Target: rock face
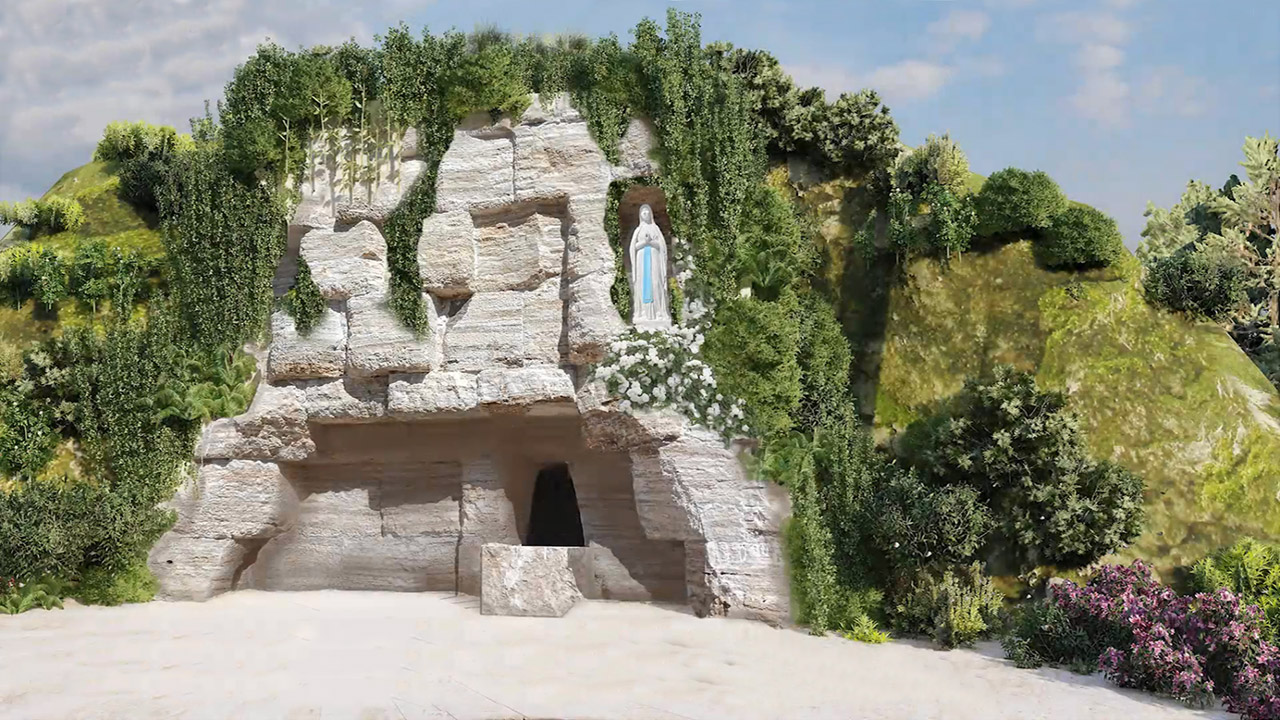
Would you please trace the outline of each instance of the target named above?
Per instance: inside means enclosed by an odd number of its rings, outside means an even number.
[[[287,291],[299,257],[304,258],[329,307],[309,334],[299,334],[288,314],[275,313],[262,382],[249,412],[208,425],[198,446],[196,479],[170,502],[180,519],[151,552],[150,564],[161,583],[161,598],[203,599],[235,588],[449,590],[481,595],[483,612],[558,616],[580,598],[689,602],[699,614],[734,614],[780,622],[790,611],[778,529],[787,507],[768,487],[747,477],[736,455],[718,438],[669,412],[628,414],[619,411],[589,370],[624,326],[610,299],[615,260],[604,228],[608,189],[618,179],[655,174],[654,132],[646,121],[633,120],[620,146],[621,165],[612,166],[591,137],[584,118],[562,97],[533,103],[520,120],[473,117],[458,128],[436,175],[437,211],[424,220],[417,253],[430,328],[419,335],[403,327],[386,303],[390,292],[383,224],[418,178],[430,177],[412,131],[397,143],[398,159],[382,168],[377,182],[348,188],[334,169],[317,165],[302,184],[302,200],[289,227],[290,250],[277,273],[277,292]],[[524,547],[534,520],[581,529],[582,547]],[[553,494],[552,475],[572,478],[569,496]]]

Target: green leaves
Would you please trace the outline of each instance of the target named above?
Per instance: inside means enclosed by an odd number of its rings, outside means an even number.
[[[1054,217],[1040,240],[1033,246],[1038,260],[1048,267],[1069,269],[1107,266],[1116,263],[1126,252],[1120,232],[1114,219],[1089,205],[1073,201],[1066,209]]]
[[[984,235],[1031,232],[1037,234],[1050,226],[1054,218],[1067,208],[1068,201],[1058,185],[1048,174],[1041,171],[1030,172],[1010,167],[991,173],[974,199],[979,221],[978,232]]]

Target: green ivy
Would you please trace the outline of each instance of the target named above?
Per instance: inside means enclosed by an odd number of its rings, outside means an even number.
[[[302,335],[308,335],[322,317],[327,305],[312,277],[309,266],[305,259],[299,255],[297,269],[293,285],[285,298],[285,307],[294,320],[297,332]]]

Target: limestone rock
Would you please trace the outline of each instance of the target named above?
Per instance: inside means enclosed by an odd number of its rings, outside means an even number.
[[[387,166],[380,166],[381,177],[375,188],[368,188],[362,183],[357,183],[350,194],[339,193],[333,205],[336,222],[347,224],[369,221],[381,226],[395,209],[426,169],[426,162],[419,160],[403,160],[395,164],[394,170]]]
[[[200,466],[196,482],[185,485],[171,502],[171,506],[178,511],[179,519],[172,531],[182,535],[212,539],[248,539],[270,537],[287,528],[296,512],[298,499],[276,463],[245,460],[207,462]]]
[[[656,131],[651,122],[640,118],[632,118],[619,144],[619,167],[615,169],[615,175],[619,177],[652,176],[658,172],[657,163],[651,159],[658,146]]]
[[[271,342],[268,355],[267,374],[270,381],[340,377],[345,367],[347,352],[347,337],[346,314],[332,307],[326,307],[317,323],[306,336],[297,332],[294,320],[286,311],[276,311],[271,315]]]
[[[559,279],[553,278],[543,283],[537,290],[482,292],[472,296],[455,316],[449,319],[444,338],[444,361],[447,368],[458,370],[477,371],[494,366],[518,366],[526,364],[555,364],[559,362],[563,306],[559,297]]]
[[[568,93],[559,93],[549,97],[545,97],[535,93],[531,97],[531,103],[520,119],[520,123],[524,125],[538,125],[546,123],[575,122],[583,122],[584,118],[580,112],[572,106],[570,97]]]
[[[458,552],[458,588],[460,592],[480,596],[482,546],[488,543],[521,544],[515,513],[497,468],[491,457],[478,457],[466,461],[463,466],[462,495],[460,506],[461,531]]]
[[[353,297],[348,303],[348,347],[347,372],[354,377],[369,377],[387,375],[391,373],[428,372],[439,364],[439,349],[435,336],[430,334],[419,337],[411,330],[405,327],[389,306],[385,295],[378,293]]]
[[[560,275],[564,257],[565,244],[562,233],[563,221],[559,218],[536,213],[523,217],[515,217],[510,224],[504,223],[478,228],[475,243],[475,281],[473,286],[476,291],[522,290],[536,289],[546,280]]]
[[[451,212],[433,214],[424,220],[422,233],[418,246],[418,259],[424,289],[438,296],[447,298],[468,296],[474,292],[473,282],[476,271],[476,247],[479,233],[469,212],[465,210],[456,210]]]
[[[598,363],[605,357],[609,345],[626,327],[610,296],[614,275],[611,270],[596,272],[569,282],[565,290],[565,328],[569,359],[573,364],[582,365]]]
[[[638,410],[624,412],[616,408],[616,400],[609,397],[605,384],[599,380],[591,380],[580,387],[575,396],[578,411],[583,420],[583,437],[588,446],[594,449],[609,451],[629,451],[641,448],[650,448],[676,441],[684,432],[688,423],[681,415],[671,410]]]
[[[503,406],[511,408],[525,408],[535,405],[557,405],[573,413],[574,391],[572,380],[566,372],[556,367],[532,367],[515,369],[494,369],[481,372],[478,377],[478,391],[479,401],[482,406]]]
[[[454,414],[475,410],[479,403],[477,375],[459,372],[434,372],[425,374],[393,374],[390,378],[388,393],[388,413],[394,417],[406,419],[425,418],[442,414]]]
[[[570,551],[575,549],[564,547],[531,547],[491,543],[483,546],[481,566],[481,613],[488,615],[508,615],[542,617],[560,617],[569,611],[582,595],[578,588],[573,570],[570,566]]]
[[[515,200],[560,196],[605,195],[612,180],[612,168],[591,135],[585,121],[577,122],[558,122],[535,125],[521,125],[515,128],[514,186]]]
[[[197,457],[204,460],[221,459],[250,459],[295,462],[304,460],[314,452],[315,446],[309,434],[304,393],[301,388],[288,384],[264,384],[259,385],[252,404],[247,412],[239,416],[217,420],[205,427],[196,451]]]
[[[307,415],[311,422],[356,422],[371,421],[385,416],[387,404],[387,385],[385,380],[380,378],[339,378],[341,379],[311,381],[304,384]]]
[[[615,259],[614,252],[605,231],[606,197],[593,195],[582,198],[571,198],[568,204],[568,212],[574,220],[566,239],[565,276],[572,281],[592,273],[608,273],[610,285],[615,271]]]
[[[419,143],[417,131],[415,127],[409,127],[404,132],[400,142],[399,157],[403,160],[411,160],[417,158],[419,153]]]
[[[150,551],[148,557],[148,566],[159,582],[158,599],[184,601],[202,601],[231,589],[235,572],[240,566],[247,552],[245,545],[231,538],[216,539],[192,537],[170,532],[160,538]]]
[[[386,243],[378,228],[371,222],[365,220],[343,231],[311,230],[302,238],[300,253],[310,267],[313,279],[326,299],[341,300],[382,291],[387,287]]]
[[[436,208],[440,213],[480,206],[494,206],[514,201],[513,168],[513,147],[509,130],[486,134],[460,130],[455,133],[453,141],[440,162],[437,185]]]

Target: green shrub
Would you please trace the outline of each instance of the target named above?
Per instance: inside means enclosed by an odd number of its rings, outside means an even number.
[[[1146,264],[1143,285],[1145,298],[1153,305],[1177,312],[1184,312],[1196,317],[1222,321],[1230,319],[1248,300],[1249,277],[1247,269],[1237,257],[1192,246],[1169,255],[1155,258]]]
[[[931,134],[921,146],[901,152],[894,164],[893,171],[894,186],[920,195],[930,185],[938,185],[955,198],[966,194],[966,184],[969,174],[969,162],[963,150],[946,134],[940,137]]]
[[[286,308],[294,319],[296,330],[304,336],[310,333],[325,311],[327,305],[312,277],[309,267],[304,257],[299,256],[297,260],[297,269],[293,286],[286,296]]]
[[[62,583],[53,578],[43,578],[37,581],[28,581],[24,582],[12,577],[0,577],[0,614],[16,615],[38,607],[47,610],[63,607],[62,599],[65,589]]]
[[[1240,598],[1241,603],[1257,605],[1264,612],[1267,637],[1273,641],[1280,636],[1280,547],[1262,543],[1252,539],[1244,539],[1201,560],[1192,567],[1190,575],[1192,588],[1197,592],[1212,593],[1224,587]]]
[[[1072,202],[1065,210],[1055,216],[1035,247],[1037,258],[1048,268],[1083,268],[1107,266],[1116,263],[1125,253],[1122,236],[1113,218],[1084,203]]]
[[[117,606],[126,603],[140,603],[152,601],[159,587],[158,582],[143,560],[139,559],[129,564],[122,571],[112,572],[100,567],[91,567],[82,572],[74,590],[74,597],[82,603],[89,605]]]
[[[874,514],[871,518],[873,532],[878,548],[888,557],[895,568],[906,568],[935,563],[962,563],[972,560],[978,553],[987,534],[994,524],[989,512],[974,488],[960,485],[937,487],[926,486],[915,471],[899,471],[895,468],[875,489]]]
[[[152,154],[159,154],[163,155],[190,148],[191,136],[181,135],[172,127],[153,125],[144,121],[112,121],[104,130],[103,136],[96,147],[93,158],[96,161],[111,162],[120,162]]]
[[[706,339],[703,352],[725,394],[742,400],[747,406],[748,424],[764,435],[787,432],[791,428],[792,416],[800,401],[800,370],[797,358],[799,331],[795,318],[798,306],[798,299],[789,292],[778,302],[765,302],[751,298],[736,298],[718,306]]]
[[[1066,409],[1066,398],[1060,393],[1041,391],[1030,374],[999,365],[989,378],[973,379],[934,417],[911,426],[899,449],[912,465],[932,484],[965,486],[975,488],[1000,524],[995,540],[1014,563],[1025,570],[1045,563],[1080,568],[1124,546],[1139,535],[1143,517],[1142,480],[1117,465],[1090,459],[1078,418]]]
[[[888,606],[888,614],[893,629],[904,634],[930,636],[944,648],[968,646],[996,629],[1003,607],[1003,596],[982,572],[980,562],[968,566],[920,568],[900,578]]]
[[[46,199],[30,199],[16,203],[0,203],[0,224],[12,224],[34,231],[52,234],[79,229],[85,220],[83,209],[79,202],[73,199],[60,196],[52,196]]]
[[[1099,655],[1115,642],[1126,644],[1132,640],[1122,629],[1103,623],[1073,623],[1064,610],[1054,602],[1041,600],[1025,604],[1014,612],[1010,632],[1000,641],[1006,656],[1019,668],[1036,668],[1047,664],[1067,667],[1078,673],[1089,674],[1097,671]]]
[[[889,641],[890,637],[888,633],[880,629],[872,618],[866,615],[861,615],[854,623],[852,628],[839,633],[847,639],[872,644],[881,644]]]
[[[836,418],[853,404],[848,383],[852,360],[850,347],[832,305],[813,291],[800,295],[800,311],[798,317],[799,343],[797,351],[800,373],[801,399],[794,416],[799,430],[812,431],[828,418]]]
[[[1052,220],[1067,209],[1068,201],[1055,181],[1047,174],[1042,171],[1031,172],[1011,167],[991,173],[975,198],[978,221],[978,232],[983,235],[992,235],[1000,233],[1016,233],[1028,230],[1044,230],[1052,224]]]

